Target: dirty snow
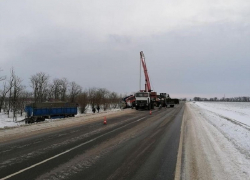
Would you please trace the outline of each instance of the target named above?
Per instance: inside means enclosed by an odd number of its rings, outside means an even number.
[[[250,175],[250,118],[250,103],[234,102],[188,102],[186,106],[184,117],[185,130],[184,135],[184,157],[182,175],[182,179],[249,179]]]
[[[24,112],[22,116],[19,115],[21,114],[17,114],[17,116],[15,120],[13,120],[13,115],[11,111],[9,117],[8,116],[5,112],[1,112],[0,115],[0,129],[12,127],[16,127],[20,126],[25,125],[24,118],[25,120],[25,114]],[[89,106],[84,114],[79,114],[79,113],[74,117],[81,117],[88,116],[92,114],[93,114],[92,110]],[[115,109],[113,109],[105,111],[101,110],[100,109],[100,113],[111,113],[119,111],[121,111],[121,109],[119,108]],[[59,119],[46,119],[45,122],[51,122],[56,121]],[[97,112],[94,114],[98,114]]]

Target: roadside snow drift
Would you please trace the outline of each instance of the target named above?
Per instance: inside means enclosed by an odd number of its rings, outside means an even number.
[[[182,177],[184,179],[249,179],[250,175],[250,103],[218,102],[192,102],[186,103],[186,107],[184,115],[184,145]]]

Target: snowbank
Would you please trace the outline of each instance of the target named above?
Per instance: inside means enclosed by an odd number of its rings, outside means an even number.
[[[1,113],[0,114],[0,128],[4,128],[8,127],[19,126],[25,124],[22,120],[25,119],[25,116],[23,116],[17,115],[17,117],[15,121],[14,122],[12,113],[10,113],[10,117],[8,119],[8,115],[3,112]]]
[[[190,102],[186,104],[184,116],[185,131],[184,136],[184,163],[182,173],[182,178],[185,179],[249,179],[250,175],[250,128],[249,124],[250,118],[250,112],[249,111],[250,103],[232,102]]]

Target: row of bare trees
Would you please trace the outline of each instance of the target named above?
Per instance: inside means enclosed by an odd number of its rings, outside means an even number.
[[[212,98],[208,98],[194,97],[193,100],[196,101],[216,101],[231,102],[250,102],[250,97],[242,96],[244,97],[236,97],[224,98],[226,97],[220,98],[220,99],[216,97]]]
[[[34,98],[34,102],[56,101],[63,101],[76,102],[76,97],[81,93],[82,89],[82,87],[75,82],[69,82],[66,78],[62,78],[62,79],[57,78],[50,82],[49,75],[46,74],[42,72],[41,72],[34,75],[30,78],[31,83],[31,87],[33,91]]]
[[[73,81],[72,83],[65,78],[56,78],[51,81],[49,75],[43,72],[37,73],[31,76],[30,81],[30,86],[31,90],[26,90],[27,87],[22,84],[22,79],[18,76],[16,74],[13,68],[12,68],[8,79],[6,76],[0,76],[0,80],[2,84],[0,87],[0,112],[4,111],[9,116],[11,111],[13,114],[13,120],[15,120],[18,112],[22,115],[23,112],[26,105],[33,102],[37,103],[42,102],[52,102],[56,101],[73,102],[78,103],[81,113],[84,113],[89,106],[93,108],[93,107],[98,106],[105,110],[112,108],[116,108],[119,106],[119,102],[121,98],[121,94],[120,96],[116,93],[103,88],[89,88],[88,90],[84,90],[80,85]]]
[[[87,107],[89,106],[92,108],[99,106],[99,107],[105,111],[109,109],[121,108],[119,107],[121,98],[122,100],[122,95],[118,95],[116,92],[112,92],[104,88],[89,88],[89,89],[84,91],[77,96],[77,102],[79,105],[81,109],[80,109],[82,114],[83,113],[85,112]]]
[[[24,98],[26,92],[24,92],[25,86],[24,86],[21,84],[22,82],[21,78],[16,75],[14,69],[12,68],[10,72],[10,76],[8,80],[7,78],[7,81],[5,76],[4,79],[2,75],[1,81],[4,81],[2,89],[0,91],[0,113],[3,108],[5,108],[4,109],[8,115],[8,118],[11,110],[13,113],[13,120],[15,120],[16,119],[17,111],[20,110],[20,114],[22,115],[24,102],[22,101]]]

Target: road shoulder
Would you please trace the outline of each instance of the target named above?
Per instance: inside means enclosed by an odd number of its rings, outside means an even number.
[[[44,122],[39,123],[29,124],[22,126],[3,129],[0,130],[0,143],[2,142],[6,142],[6,141],[18,139],[31,136],[32,135],[36,135],[48,132],[50,132],[58,130],[67,128],[81,125],[93,122],[97,122],[98,121],[102,122],[105,116],[107,119],[123,115],[123,114],[132,113],[136,111],[132,109],[125,109],[125,110],[100,113],[92,114],[88,114],[76,117],[62,119]]]
[[[225,137],[214,125],[210,123],[209,118],[214,118],[212,117],[203,116],[204,112],[201,108],[191,103],[186,103],[186,116],[184,124],[184,132],[182,162],[181,179],[193,180],[194,179],[248,179],[249,177],[247,172],[247,168],[249,171],[249,161],[233,146],[232,142]]]
[[[184,111],[182,120],[181,129],[180,138],[178,151],[177,160],[175,174],[175,180],[180,180],[181,178],[181,172],[182,160],[183,146],[184,130],[186,120],[185,122],[185,120],[187,115],[186,114],[185,108],[186,110],[186,105],[184,105]]]

